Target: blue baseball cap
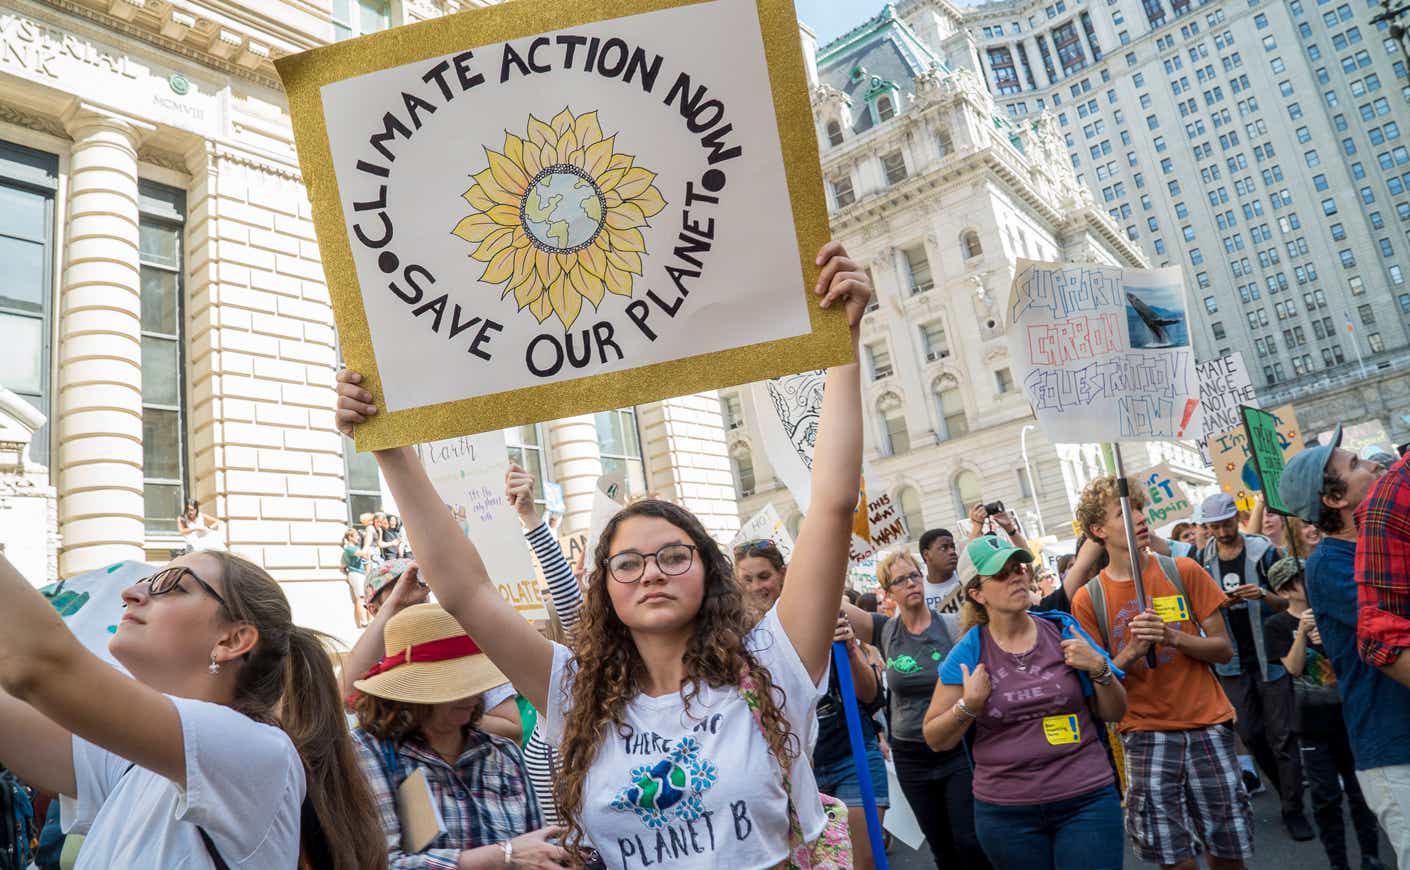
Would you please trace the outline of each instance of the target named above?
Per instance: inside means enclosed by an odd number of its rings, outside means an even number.
[[[1342,426],[1339,422],[1335,427],[1328,443],[1305,449],[1293,457],[1284,469],[1279,485],[1279,494],[1282,500],[1295,515],[1308,522],[1315,524],[1319,521],[1323,507],[1321,498],[1324,473],[1332,454],[1340,445],[1342,438]]]

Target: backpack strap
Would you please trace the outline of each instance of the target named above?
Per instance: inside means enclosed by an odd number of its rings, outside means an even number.
[[[1175,588],[1177,593],[1189,601],[1176,561],[1173,557],[1158,554],[1154,554],[1166,578]]]
[[[1103,586],[1098,575],[1087,582],[1084,587],[1088,592],[1093,605],[1094,613],[1101,638],[1104,647],[1110,652],[1111,648],[1109,620],[1105,599]]]
[[[197,831],[207,852],[213,863],[216,870],[229,870],[228,864],[223,860],[215,846],[211,837],[202,827],[197,826]]]

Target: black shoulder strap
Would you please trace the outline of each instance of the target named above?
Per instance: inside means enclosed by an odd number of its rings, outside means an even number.
[[[229,870],[228,866],[224,860],[222,859],[211,838],[204,828],[197,826],[198,833],[216,869],[217,870]]]

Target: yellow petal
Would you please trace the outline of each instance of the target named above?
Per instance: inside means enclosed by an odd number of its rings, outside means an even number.
[[[547,144],[556,142],[557,135],[553,128],[530,114],[527,130],[529,142],[541,147]]]
[[[557,150],[557,158],[559,163],[568,163],[571,155],[578,147],[577,139],[572,129],[570,128],[563,132],[559,140]]]
[[[561,275],[562,267],[557,254],[541,250],[535,250],[535,270],[541,282],[546,286],[550,285]]]
[[[514,270],[509,284],[513,287],[518,287],[533,275],[534,249],[527,247],[516,250],[514,261]]]
[[[657,187],[653,184],[649,186],[639,195],[633,198],[632,202],[642,211],[645,217],[654,216],[665,208],[666,203]]]
[[[516,229],[505,227],[491,233],[480,245],[472,255],[477,260],[488,263],[496,253],[511,246]]]
[[[537,319],[541,323],[553,314],[553,309],[547,293],[542,293],[529,302],[529,309]]]
[[[582,297],[571,284],[569,277],[565,274],[560,276],[548,290],[548,297],[553,308],[566,329],[571,327],[576,320],[581,310],[582,302]]]
[[[609,266],[605,277],[606,289],[616,295],[631,296],[632,290],[632,280],[629,274],[619,269]]]
[[[646,218],[641,209],[632,201],[622,203],[608,212],[607,219],[608,225],[613,228],[623,230],[642,226],[646,224]]]
[[[541,146],[539,158],[543,168],[547,168],[557,163],[556,143],[546,143]]]
[[[631,199],[643,193],[649,187],[656,176],[653,172],[641,167],[635,167],[628,171],[623,179],[616,187],[618,193],[625,199]]]
[[[477,243],[483,240],[491,233],[502,228],[487,214],[483,213],[474,213],[462,219],[452,231],[453,234],[471,243]]]
[[[543,286],[536,280],[532,278],[514,288],[514,292],[517,305],[521,309],[528,305],[543,295]]]
[[[599,306],[604,296],[605,289],[601,281],[588,273],[584,268],[574,268],[568,272],[573,286],[580,294],[590,300],[594,306]]]
[[[532,143],[525,143],[521,157],[521,163],[527,176],[532,180],[540,173],[543,167],[539,155],[540,147]]]
[[[608,165],[608,169],[621,169],[625,170],[630,168],[634,162],[634,158],[631,154],[618,153],[614,153]]]
[[[519,164],[492,150],[486,149],[489,167],[495,179],[507,192],[522,196],[527,188],[530,179],[526,176],[523,169]]]
[[[603,195],[607,208],[614,208],[622,203],[622,198],[614,191],[605,191]]]
[[[481,277],[482,282],[492,284],[498,284],[503,282],[511,276],[513,267],[514,250],[506,245],[490,261]]]
[[[612,248],[622,251],[645,252],[644,240],[639,230],[635,229],[620,230],[609,228],[605,232],[609,233]]]
[[[597,177],[597,182],[599,189],[605,193],[612,191],[618,186],[625,176],[628,170],[622,169],[610,169]]]
[[[592,275],[600,279],[604,276],[607,265],[605,250],[594,243],[577,252],[579,266],[586,269]]]
[[[586,147],[594,144],[602,139],[602,132],[599,122],[597,112],[594,110],[579,116],[574,123],[574,129],[580,145]]]
[[[503,155],[516,165],[523,166],[522,156],[524,148],[524,141],[506,130],[505,137],[505,144],[503,150]]]
[[[472,176],[488,198],[501,205],[517,206],[522,198],[522,193],[517,195],[510,191],[505,189],[496,178],[492,170],[487,168]]]
[[[515,227],[520,226],[520,220],[519,211],[517,207],[509,205],[497,205],[487,213],[491,219],[501,226]]]
[[[628,251],[609,250],[606,255],[610,265],[626,272],[643,275],[640,255],[634,252]]]
[[[566,108],[555,116],[550,123],[557,136],[560,137],[566,132],[573,128],[575,120],[569,108]]]
[[[482,212],[487,211],[494,207],[498,203],[489,196],[481,185],[475,184],[463,194],[463,198],[474,208]]]
[[[587,146],[584,159],[583,167],[589,175],[595,178],[602,172],[607,169],[612,156],[615,139],[615,135],[609,138]]]

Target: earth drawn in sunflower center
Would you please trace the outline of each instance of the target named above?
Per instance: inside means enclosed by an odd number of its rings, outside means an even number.
[[[537,246],[545,250],[561,253],[570,253],[584,248],[595,240],[605,224],[605,199],[595,184],[579,167],[560,164],[546,168],[537,175],[526,192],[520,209],[523,226]]]

